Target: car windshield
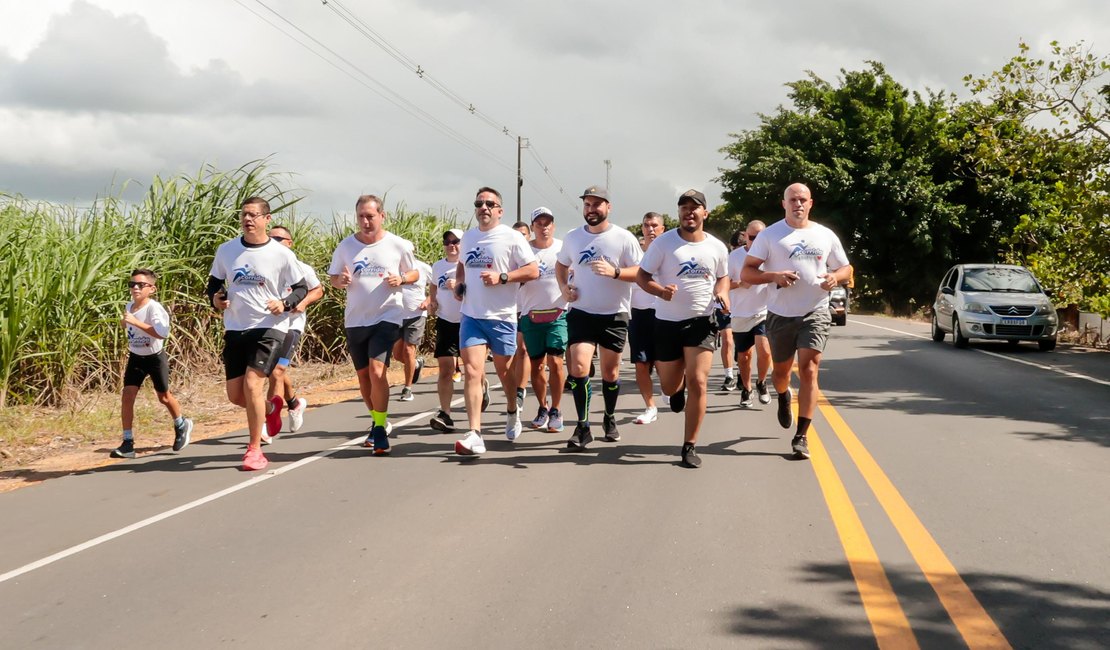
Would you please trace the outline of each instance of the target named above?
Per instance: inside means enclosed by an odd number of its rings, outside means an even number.
[[[1002,292],[1031,293],[1040,293],[1041,289],[1032,275],[1026,269],[1006,268],[974,268],[966,269],[961,287],[961,291]]]

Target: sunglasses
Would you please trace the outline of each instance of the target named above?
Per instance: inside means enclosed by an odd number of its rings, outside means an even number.
[[[488,200],[483,201],[481,200],[475,200],[473,206],[477,208],[485,207],[490,209],[502,207],[494,201]]]
[[[139,288],[154,287],[155,285],[150,283],[138,281],[128,281],[128,288]]]
[[[271,235],[270,238],[272,239],[280,242],[291,241],[291,238],[287,237]]]
[[[457,239],[451,239],[449,240],[444,240],[443,243],[445,245],[459,245],[461,240]]]

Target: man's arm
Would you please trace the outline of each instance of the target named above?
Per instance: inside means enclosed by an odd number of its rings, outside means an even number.
[[[749,255],[745,258],[741,273],[741,281],[754,285],[773,283],[780,287],[787,287],[793,285],[798,279],[798,273],[794,270],[771,272],[765,271],[759,268],[765,260]]]

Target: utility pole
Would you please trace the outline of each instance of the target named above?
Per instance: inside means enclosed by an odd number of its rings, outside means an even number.
[[[606,169],[606,192],[608,193],[610,186],[610,178],[611,160],[605,158],[604,162]]]
[[[527,144],[526,140],[518,135],[517,170],[517,214],[516,221],[522,221],[522,216],[521,195],[523,183],[521,162],[522,158],[522,150]]]

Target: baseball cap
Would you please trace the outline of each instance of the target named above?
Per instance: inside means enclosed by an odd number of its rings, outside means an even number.
[[[554,220],[554,216],[552,212],[549,208],[541,206],[532,211],[531,216],[531,221],[534,222],[540,217],[545,215],[550,217]]]
[[[464,234],[462,230],[456,229],[449,229],[443,233],[443,239],[447,239],[448,235],[453,235],[457,239],[461,239]]]
[[[579,198],[583,199],[587,197],[596,197],[609,202],[608,193],[606,189],[598,186],[589,186]]]
[[[705,197],[703,193],[694,189],[690,189],[683,193],[679,198],[678,205],[681,205],[685,199],[690,199],[697,203],[703,207],[707,206]]]

